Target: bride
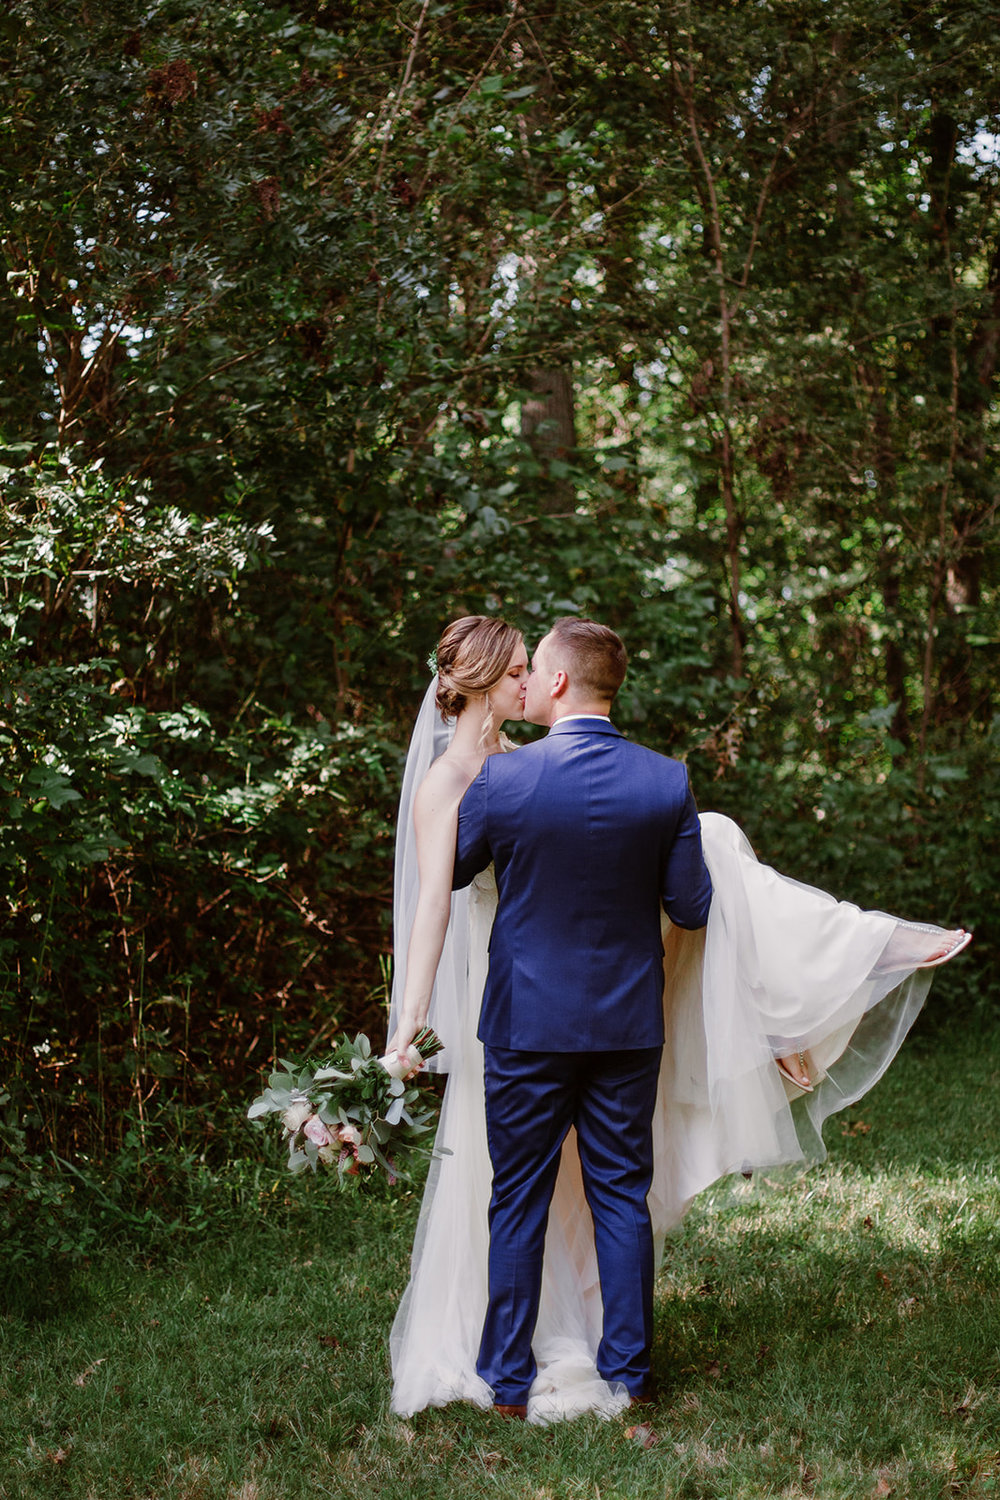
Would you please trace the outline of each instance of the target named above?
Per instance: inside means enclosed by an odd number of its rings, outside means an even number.
[[[723,1176],[824,1155],[821,1130],[826,1116],[854,1102],[882,1075],[910,1028],[930,986],[929,969],[960,951],[970,935],[863,911],[761,865],[736,824],[718,814],[701,814],[703,849],[714,887],[707,928],[689,933],[663,920],[665,1042],[654,1125],[655,1173],[648,1201],[658,1248],[698,1193]],[[513,750],[499,726],[522,717],[528,657],[520,633],[501,620],[471,616],[448,625],[436,651],[436,672],[417,718],[404,775],[398,830],[394,899],[396,961],[389,1047],[427,1016],[446,1048],[429,1066],[450,1071],[412,1255],[411,1276],[391,1333],[392,1409],[402,1415],[459,1399],[490,1407],[493,1394],[475,1370],[487,1300],[488,1209],[492,1176],[485,1129],[482,1044],[475,1037],[497,895],[491,872],[478,876],[467,891],[450,892],[459,803],[488,756]],[[594,1364],[603,1317],[592,1229],[573,1133],[565,1141],[546,1239],[541,1306],[532,1345],[539,1370],[528,1402],[528,1420],[542,1423],[591,1411],[610,1416],[628,1405],[628,1392],[601,1379]]]

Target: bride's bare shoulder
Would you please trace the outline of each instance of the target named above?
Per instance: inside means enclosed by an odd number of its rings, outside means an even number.
[[[456,809],[458,805],[478,771],[478,766],[473,765],[464,757],[451,755],[448,751],[435,761],[428,771],[417,793],[417,805],[421,811]]]

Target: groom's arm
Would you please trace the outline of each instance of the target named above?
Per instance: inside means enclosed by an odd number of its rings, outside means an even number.
[[[688,783],[685,802],[678,823],[674,841],[668,856],[661,895],[664,909],[674,925],[691,930],[701,928],[706,924],[712,895],[711,879],[703,857],[700,824],[694,798]]]
[[[486,830],[487,788],[487,769],[490,763],[488,758],[483,768],[464,794],[459,810],[453,881],[453,889],[459,889],[468,885],[476,875],[488,867],[492,857]]]

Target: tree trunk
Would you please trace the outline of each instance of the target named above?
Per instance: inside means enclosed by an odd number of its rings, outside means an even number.
[[[548,490],[541,500],[542,509],[549,511],[562,511],[574,502],[574,487],[569,477],[558,468],[553,474],[553,465],[569,464],[575,445],[575,404],[571,369],[566,365],[535,369],[530,378],[530,393],[522,406],[521,423],[521,436],[528,442],[548,481]]]

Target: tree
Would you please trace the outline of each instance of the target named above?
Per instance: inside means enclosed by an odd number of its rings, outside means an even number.
[[[831,887],[856,896],[876,862],[856,858],[891,825],[898,857],[871,899],[906,910],[935,900],[907,856],[934,826],[963,899],[986,903],[988,859],[967,875],[966,845],[989,839],[992,780],[972,799],[961,778],[991,765],[996,579],[991,452],[997,389],[997,113],[990,12],[880,0],[696,5],[669,0],[471,8],[411,0],[399,5],[41,4],[7,7],[0,319],[9,343],[0,408],[4,495],[6,899],[4,1038],[19,1068],[74,1080],[74,1118],[98,1135],[113,1095],[147,1109],[195,1077],[240,1079],[280,1034],[311,1038],[342,1020],[378,1029],[378,956],[387,952],[394,782],[427,655],[444,617],[504,610],[533,634],[556,613],[590,612],[621,628],[633,650],[621,715],[657,747],[689,753],[701,795],[766,831],[792,871],[816,862],[818,831]]]

